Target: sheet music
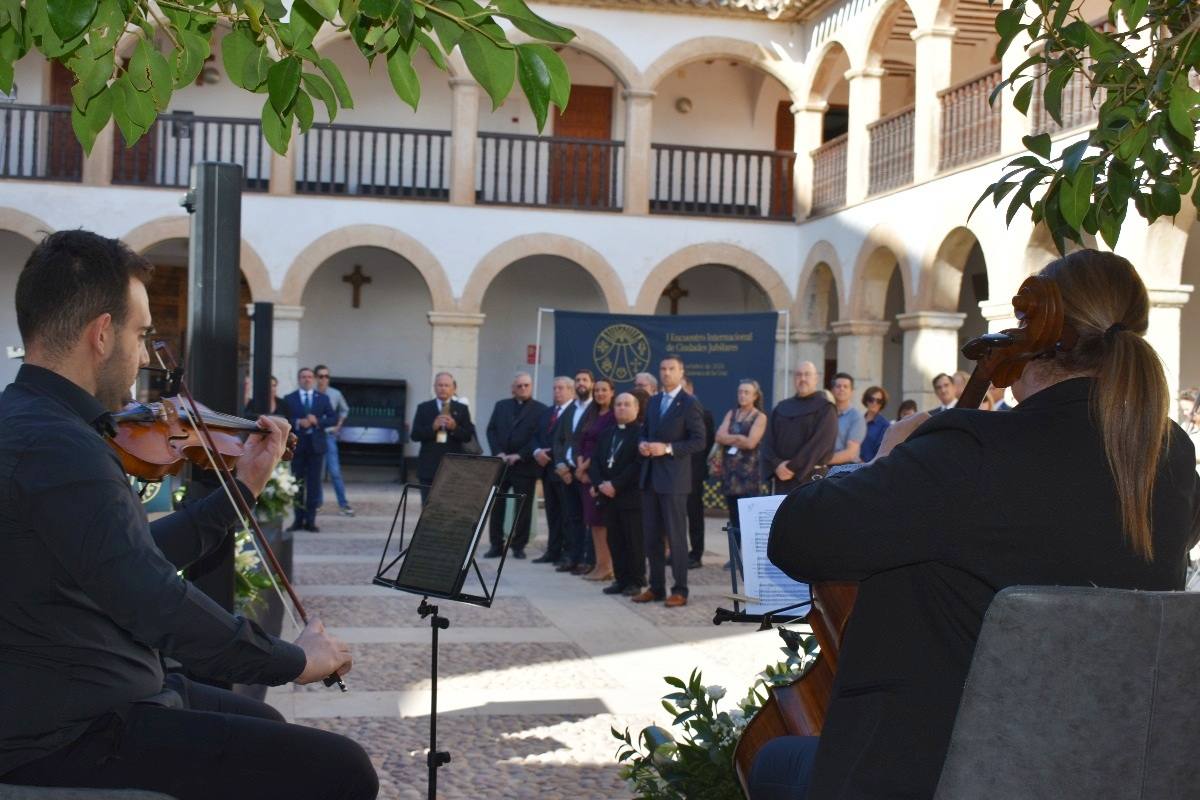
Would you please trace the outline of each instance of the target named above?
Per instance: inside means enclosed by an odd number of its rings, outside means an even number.
[[[743,498],[738,501],[739,519],[741,526],[741,545],[745,582],[745,594],[758,601],[745,605],[745,613],[762,614],[811,599],[809,585],[793,580],[771,563],[767,557],[770,528],[777,509],[784,499],[784,494],[758,497]],[[806,607],[795,612],[798,616],[807,613]]]

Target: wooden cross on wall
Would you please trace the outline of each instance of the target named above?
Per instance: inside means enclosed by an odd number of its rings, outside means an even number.
[[[662,293],[662,296],[668,298],[670,302],[670,315],[678,315],[679,311],[679,300],[691,294],[680,286],[678,278],[674,278],[667,286]]]
[[[361,289],[364,284],[368,284],[372,282],[372,278],[363,274],[361,265],[356,264],[352,272],[342,278],[343,281],[351,284],[353,288],[352,301],[352,308],[360,308]]]

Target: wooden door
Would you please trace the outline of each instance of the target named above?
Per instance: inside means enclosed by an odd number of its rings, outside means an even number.
[[[82,174],[83,153],[72,129],[69,115],[60,113],[50,114],[46,142],[46,164],[45,177],[50,180],[79,180]],[[75,76],[59,62],[51,62],[51,86],[50,97],[51,105],[71,108],[73,101],[70,91]]]
[[[590,208],[603,208],[617,205],[612,180],[613,152],[609,146],[580,143],[553,143],[550,148],[548,176],[548,204]],[[613,96],[613,87],[576,85],[572,87],[567,110],[555,118],[554,137],[611,142]]]
[[[772,179],[770,208],[772,217],[791,217],[793,213],[793,188],[792,177],[795,163],[794,148],[794,117],[791,111],[791,101],[780,101],[777,107],[775,126],[775,151],[793,154],[788,157],[775,160],[771,172]]]

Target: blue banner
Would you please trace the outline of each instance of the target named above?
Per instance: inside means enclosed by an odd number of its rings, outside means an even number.
[[[759,382],[767,408],[773,395],[776,337],[779,315],[775,312],[744,314],[657,316],[555,311],[555,374],[572,376],[576,370],[585,368],[616,383],[618,392],[630,389],[637,372],[649,372],[657,378],[660,360],[667,355],[677,355],[684,360],[686,374],[694,382],[696,394],[706,409],[713,413],[715,424],[719,426],[726,411],[735,406],[738,382],[749,377]]]

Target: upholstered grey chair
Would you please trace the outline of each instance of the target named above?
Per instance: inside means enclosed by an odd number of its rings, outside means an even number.
[[[969,674],[935,800],[1179,800],[1200,798],[1200,692],[1200,593],[1150,592],[1064,587],[1012,587],[999,593],[988,610]]]

